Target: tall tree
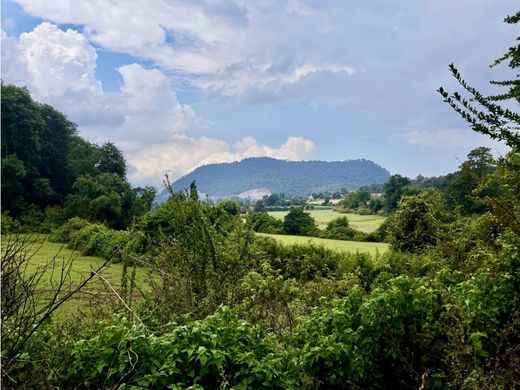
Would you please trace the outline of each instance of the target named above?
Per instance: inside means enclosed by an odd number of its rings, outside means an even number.
[[[407,178],[400,175],[393,175],[384,186],[384,209],[387,214],[391,213],[397,208],[399,201],[401,197],[407,195],[411,195],[417,192],[415,188],[412,185],[410,179]]]
[[[442,87],[438,90],[448,104],[468,122],[474,131],[487,135],[494,139],[504,141],[512,148],[520,149],[520,114],[500,103],[512,100],[513,103],[520,103],[520,75],[516,72],[516,79],[499,81],[493,80],[491,84],[508,88],[506,92],[501,94],[486,96],[477,89],[466,82],[454,64],[450,64],[449,69],[453,76],[463,88],[463,92],[448,92]],[[506,53],[492,63],[491,68],[505,61],[509,61],[508,66],[517,72],[520,65],[520,37],[518,37],[516,45],[510,47]],[[512,16],[508,16],[503,20],[507,23],[514,25],[520,23],[520,11]]]

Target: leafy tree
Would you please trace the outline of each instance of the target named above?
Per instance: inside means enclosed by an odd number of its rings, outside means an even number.
[[[310,236],[317,234],[317,229],[314,218],[310,214],[305,212],[302,207],[295,207],[290,209],[288,214],[284,217],[284,229],[287,234]]]
[[[81,176],[74,184],[74,193],[68,196],[65,205],[66,211],[70,217],[75,216],[91,221],[103,222],[113,227],[120,228],[124,228],[130,224],[132,217],[131,211],[135,198],[135,194],[128,182],[115,174],[104,173],[94,177],[88,176]]]
[[[124,179],[126,176],[127,167],[126,166],[126,162],[122,153],[113,143],[108,142],[97,148],[98,160],[95,166],[99,172],[103,173],[107,173],[114,174]]]
[[[434,217],[430,206],[422,196],[406,196],[401,199],[398,209],[392,217],[389,227],[389,240],[394,250],[402,252],[415,253],[420,252],[426,248],[435,245],[438,239],[437,232],[439,227]]]
[[[387,214],[391,213],[396,209],[398,204],[401,197],[407,195],[411,195],[417,192],[415,188],[411,183],[410,179],[407,178],[400,175],[393,175],[383,187],[384,193],[384,209]]]
[[[459,166],[459,171],[449,177],[446,192],[446,197],[452,209],[459,208],[463,214],[482,213],[488,209],[483,200],[486,194],[490,194],[494,191],[489,187],[484,191],[483,186],[487,178],[496,168],[496,163],[491,154],[489,148],[484,147],[480,147],[473,150],[468,154],[467,159]]]
[[[283,222],[276,218],[271,216],[266,212],[254,212],[250,214],[251,223],[253,231],[264,233],[270,233],[272,234],[283,233],[284,229],[284,225]]]
[[[370,200],[370,193],[365,190],[358,190],[360,191],[349,192],[345,197],[341,203],[345,208],[350,209],[356,209],[361,206],[366,206]]]

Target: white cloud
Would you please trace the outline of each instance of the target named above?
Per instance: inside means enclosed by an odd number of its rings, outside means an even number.
[[[20,59],[29,75],[32,89],[41,97],[62,96],[68,91],[80,91],[84,90],[94,94],[101,92],[101,86],[95,77],[95,72],[97,57],[96,51],[82,34],[74,30],[70,29],[63,31],[51,23],[43,22],[30,32],[21,34],[19,38],[18,49]]]
[[[250,88],[265,88],[272,84],[295,84],[310,74],[322,72],[353,74],[353,66],[335,52],[325,53],[330,45],[327,34],[336,29],[330,25],[330,15],[335,9],[326,9],[321,11],[297,1],[264,4],[229,0],[176,1],[158,0],[152,2],[145,0],[98,0],[94,1],[68,0],[17,0],[27,13],[58,23],[73,23],[84,27],[84,35],[92,42],[110,51],[122,52],[150,60],[167,73],[173,72],[179,77],[190,76],[198,88],[222,91],[229,96],[240,95]],[[302,26],[302,18],[308,25]]]
[[[160,183],[166,172],[174,180],[189,172],[199,166],[213,163],[238,161],[250,157],[270,157],[288,160],[301,160],[310,158],[315,150],[314,142],[298,137],[289,137],[278,149],[260,143],[252,137],[246,137],[232,145],[221,140],[206,137],[194,138],[183,135],[175,135],[170,143],[150,145],[146,148],[139,148],[139,145],[129,145],[129,149],[136,148],[128,156],[128,160],[132,168],[130,175],[131,180],[137,183],[151,183],[156,184]]]
[[[122,147],[131,167],[130,179],[139,183],[160,183],[165,172],[170,172],[176,178],[201,165],[215,162],[234,161],[249,157],[266,156],[282,159],[298,160],[310,157],[315,149],[313,142],[299,137],[290,137],[277,149],[260,143],[252,137],[246,137],[232,145],[218,139],[205,137],[194,138],[180,134],[201,121],[190,107],[180,103],[168,77],[158,69],[148,69],[139,64],[129,64],[116,68],[123,80],[120,90],[115,92],[104,92],[95,75],[97,52],[83,34],[71,29],[64,31],[45,21],[30,32],[22,34],[19,39],[3,36],[5,42],[2,50],[5,81],[19,84],[22,79],[36,99],[51,104],[79,123],[82,134],[95,141],[111,140]],[[294,82],[299,78],[317,71],[318,67],[295,68],[286,83]],[[335,72],[349,72],[349,70],[328,67]]]
[[[28,86],[36,99],[50,104],[64,112],[74,121],[80,124],[82,132],[91,139],[102,141],[138,141],[142,143],[158,142],[186,129],[196,122],[195,113],[190,107],[179,102],[168,78],[159,69],[147,69],[138,64],[125,65],[118,68],[123,81],[120,91],[105,93],[95,75],[97,52],[83,34],[71,29],[64,31],[51,23],[45,22],[35,27],[33,31],[21,34],[19,38],[7,38],[3,33],[4,43],[2,50],[3,78],[5,82]]]

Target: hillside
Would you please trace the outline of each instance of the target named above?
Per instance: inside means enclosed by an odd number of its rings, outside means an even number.
[[[313,192],[334,191],[344,188],[351,189],[366,185],[386,182],[389,177],[389,172],[374,162],[364,159],[328,162],[324,161],[286,161],[269,158],[250,158],[237,162],[212,164],[200,167],[174,182],[173,186],[176,190],[188,187],[192,181],[196,181],[199,191],[215,198],[222,198],[235,196],[245,192],[259,189],[273,193],[283,193],[294,196],[299,195],[308,195]]]

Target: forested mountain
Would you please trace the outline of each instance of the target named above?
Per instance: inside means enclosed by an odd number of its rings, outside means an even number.
[[[255,189],[267,189],[273,193],[282,193],[293,196],[302,195],[307,195],[313,192],[332,191],[340,190],[342,188],[353,189],[360,186],[387,182],[390,175],[388,171],[372,161],[362,159],[354,160],[329,162],[323,161],[285,161],[269,158],[250,158],[237,162],[212,164],[200,167],[176,181],[173,186],[176,190],[187,188],[194,179],[200,191],[212,197],[220,198],[232,196]]]

